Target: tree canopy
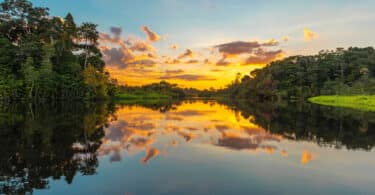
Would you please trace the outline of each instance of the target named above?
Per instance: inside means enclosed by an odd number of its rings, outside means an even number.
[[[106,98],[113,93],[114,80],[109,78],[109,74],[104,71],[105,62],[104,64],[98,45],[99,32],[97,30],[97,25],[90,23],[84,23],[78,26],[69,12],[65,18],[49,15],[48,8],[34,7],[30,1],[26,0],[5,0],[0,5],[0,99],[11,101],[21,99],[35,100],[54,99],[80,99],[87,98],[91,99],[100,98]]]
[[[319,54],[310,56],[293,56],[277,61],[271,63],[264,68],[255,70],[234,82],[221,92],[226,93],[233,97],[240,98],[258,97],[260,99],[269,99],[276,98],[280,99],[301,98],[305,98],[313,96],[324,95],[355,94],[375,94],[375,51],[373,47],[362,48],[352,47],[347,49],[338,48],[336,51],[321,51]]]

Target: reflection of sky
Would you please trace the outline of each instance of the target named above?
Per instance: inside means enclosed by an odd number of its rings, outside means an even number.
[[[117,113],[119,119],[106,129],[106,135],[103,140],[103,144],[99,150],[99,155],[111,155],[111,161],[121,161],[120,151],[126,151],[130,156],[142,151],[146,153],[142,159],[142,163],[146,163],[159,155],[168,154],[168,149],[172,147],[179,147],[178,144],[185,144],[191,142],[195,143],[215,145],[219,147],[224,147],[231,150],[245,150],[251,152],[263,151],[268,153],[272,153],[279,149],[274,145],[282,140],[280,136],[268,134],[263,128],[251,123],[240,115],[218,104],[206,104],[199,102],[193,103],[185,103],[174,110],[164,113],[159,112],[140,107],[127,107],[120,109]]]
[[[265,130],[243,118],[238,114],[221,105],[197,102],[182,104],[175,109],[164,113],[140,107],[125,107],[118,110],[117,115],[119,120],[112,123],[106,130],[106,135],[98,152],[100,156],[100,163],[95,176],[76,177],[72,185],[68,185],[63,181],[51,182],[50,190],[36,192],[63,194],[69,191],[80,194],[212,194],[320,194],[319,192],[326,194],[371,194],[375,191],[373,174],[375,170],[375,157],[374,152],[339,150],[327,147],[320,147],[314,143],[302,141],[297,142],[284,139],[277,135],[270,135]]]

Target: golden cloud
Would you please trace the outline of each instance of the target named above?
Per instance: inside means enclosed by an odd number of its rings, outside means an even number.
[[[289,41],[289,36],[286,35],[282,37],[282,40],[285,42]]]
[[[160,40],[161,38],[158,34],[152,31],[146,26],[141,26],[141,30],[146,34],[148,40],[152,42],[155,42]]]
[[[186,51],[182,54],[178,56],[178,59],[188,58],[189,57],[193,57],[195,55],[192,50],[188,49],[186,49]]]
[[[169,48],[175,50],[179,48],[180,47],[176,44],[172,44]]]
[[[304,40],[307,41],[307,42],[317,38],[318,36],[318,34],[314,32],[307,28],[305,28],[304,31]]]

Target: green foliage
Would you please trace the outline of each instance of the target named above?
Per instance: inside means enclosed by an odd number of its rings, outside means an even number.
[[[102,56],[97,46],[99,35],[96,29],[97,25],[91,23],[87,23],[77,26],[72,15],[69,12],[64,19],[57,17],[49,16],[48,8],[33,7],[32,3],[26,0],[5,0],[0,5],[0,99],[10,101],[22,99],[31,100],[62,99],[82,99],[88,96],[92,99],[106,98],[114,95],[115,91],[114,82],[109,78],[109,74],[103,71],[105,64],[101,58]],[[90,63],[91,67],[86,69]]]
[[[87,94],[87,98],[106,98],[108,92],[107,83],[108,77],[100,72],[94,67],[90,65],[88,65],[88,67],[84,70],[83,75],[84,73],[84,82],[86,85],[88,89]]]
[[[339,107],[343,107],[357,109],[365,111],[375,111],[375,96],[367,96],[360,95],[356,96],[320,96],[309,98],[310,102],[323,105]]]
[[[176,84],[171,84],[167,82],[163,81],[159,82],[161,83],[155,83],[138,87],[122,86],[120,86],[118,90],[118,94],[116,96],[117,99],[158,99],[183,98],[187,96],[186,90],[178,87]]]
[[[248,76],[243,77],[240,82],[235,82],[222,91],[233,97],[241,98],[278,99],[291,99],[299,98],[303,99],[308,97],[322,95],[347,94],[375,94],[375,51],[373,47],[363,48],[354,48],[356,47],[345,50],[340,48],[335,51],[321,51],[319,54],[311,56],[294,56],[278,61],[272,62],[264,68],[255,70]]]

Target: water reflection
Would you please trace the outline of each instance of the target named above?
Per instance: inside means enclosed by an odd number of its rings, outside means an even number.
[[[223,153],[238,153],[255,157],[259,154],[276,156],[280,159],[284,158],[304,166],[320,160],[322,154],[309,148],[298,146],[300,142],[314,143],[320,147],[338,150],[348,149],[352,151],[360,150],[369,151],[375,146],[375,113],[363,112],[346,109],[337,109],[309,104],[234,102],[200,101],[182,101],[144,104],[100,103],[92,105],[71,103],[52,105],[16,105],[12,107],[0,107],[0,144],[4,147],[0,147],[0,193],[23,193],[50,187],[49,183],[53,180],[65,180],[67,184],[74,183],[74,178],[83,175],[95,175],[99,166],[104,163],[126,163],[125,160],[135,158],[139,163],[146,167],[159,159],[166,159],[180,147],[202,147],[207,151],[219,149]],[[180,154],[190,159],[191,153]]]
[[[94,105],[72,104],[68,103],[48,106],[36,105],[16,105],[13,107],[1,107],[0,118],[0,157],[0,193],[11,194],[23,194],[27,192],[31,192],[35,189],[39,189],[48,188],[48,178],[58,179],[64,178],[67,183],[72,183],[74,178],[77,173],[84,175],[90,175],[94,174],[99,162],[96,153],[101,144],[101,139],[104,135],[103,129],[114,110],[109,105],[101,104]]]
[[[111,161],[121,161],[121,152],[126,151],[128,156],[133,156],[139,153],[144,153],[144,157],[140,161],[144,164],[161,154],[168,154],[168,147],[176,147],[180,144],[189,142],[212,145],[230,150],[248,151],[252,153],[260,152],[271,153],[277,153],[284,157],[288,157],[288,152],[285,148],[281,148],[279,143],[285,140],[301,140],[313,142],[320,146],[340,148],[369,150],[374,146],[375,136],[374,128],[375,120],[375,113],[366,113],[344,109],[338,109],[315,106],[310,104],[253,104],[249,102],[230,102],[220,103],[213,101],[195,101],[191,102],[183,102],[176,106],[171,106],[161,112],[157,109],[150,109],[143,106],[126,105],[120,108],[116,113],[118,120],[113,122],[109,127],[105,129],[106,135],[103,139],[103,144],[98,151],[100,155],[111,155]],[[301,164],[306,164],[319,156],[301,148]]]
[[[125,106],[119,109],[116,113],[118,120],[113,122],[109,127],[105,129],[106,135],[103,140],[103,144],[99,150],[99,154],[104,155],[111,155],[111,161],[118,161],[122,159],[120,152],[125,151],[131,156],[143,151],[145,155],[140,161],[145,163],[161,154],[168,154],[168,147],[177,147],[179,143],[186,142],[204,143],[235,150],[262,151],[272,153],[278,149],[275,143],[282,141],[282,137],[278,135],[269,133],[263,128],[251,122],[247,119],[223,105],[212,102],[184,102],[176,107],[171,107],[171,109],[165,112],[161,112],[143,107],[139,106]],[[157,149],[155,145],[163,147]]]

